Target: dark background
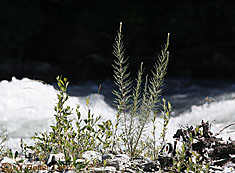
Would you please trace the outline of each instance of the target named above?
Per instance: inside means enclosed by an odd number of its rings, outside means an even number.
[[[112,47],[120,21],[123,21],[123,30],[126,52],[129,57],[131,70],[135,73],[141,61],[143,61],[147,71],[152,67],[160,50],[162,45],[166,42],[167,33],[171,32],[170,45],[170,62],[168,70],[168,77],[199,78],[215,79],[222,78],[234,78],[235,56],[235,3],[220,0],[184,1],[149,0],[122,1],[102,0],[98,1],[80,0],[0,0],[0,80],[9,79],[13,76],[19,78],[26,77],[43,80],[47,82],[54,82],[57,75],[62,75],[67,77],[74,83],[83,82],[89,80],[102,80],[112,78],[112,69],[111,65],[114,58],[112,54]]]

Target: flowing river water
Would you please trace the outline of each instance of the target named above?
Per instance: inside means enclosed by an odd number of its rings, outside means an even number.
[[[227,125],[235,121],[235,82],[230,81],[210,80],[176,79],[167,79],[164,88],[163,98],[171,102],[173,107],[167,133],[167,140],[172,140],[172,136],[181,125],[194,125],[199,124],[201,120],[213,122],[212,125],[212,131],[217,132]],[[19,142],[22,137],[28,144],[33,143],[30,139],[34,134],[36,132],[42,132],[49,130],[49,126],[53,124],[54,120],[54,106],[57,100],[57,92],[54,85],[47,84],[26,78],[19,80],[13,77],[11,81],[7,81],[5,80],[0,82],[0,130],[6,130],[9,138],[7,145],[14,150],[20,149]],[[86,106],[86,99],[89,95],[91,104],[91,112],[98,116],[98,115],[102,115],[102,119],[110,119],[115,122],[116,110],[112,103],[113,97],[111,91],[114,86],[111,81],[106,80],[100,84],[93,82],[88,82],[81,85],[70,85],[68,91],[71,96],[67,103],[69,105],[75,109],[77,105],[80,105],[80,109],[82,116],[85,116],[87,111]],[[233,125],[220,135],[220,136],[226,139],[230,136],[233,140],[235,136],[234,132],[235,127]],[[213,102],[209,103],[204,99],[207,97],[212,98]],[[162,126],[159,122],[157,125],[158,131],[160,133]],[[158,121],[162,121],[160,117]]]

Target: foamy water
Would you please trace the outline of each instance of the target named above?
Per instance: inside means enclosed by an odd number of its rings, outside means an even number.
[[[35,132],[49,130],[49,126],[54,122],[54,106],[57,101],[57,90],[51,85],[44,84],[41,82],[25,78],[20,80],[12,78],[12,81],[0,81],[0,129],[6,129],[9,137],[8,146],[14,150],[19,149],[19,142],[21,137],[28,143],[32,140],[28,139],[33,136]],[[213,122],[212,127],[213,132],[217,132],[225,126],[235,121],[235,100],[222,98],[210,104],[192,105],[191,108],[175,117],[171,118],[168,128],[167,139],[170,140],[180,125],[194,125],[199,124],[201,120]],[[105,97],[100,94],[89,94],[91,105],[90,107],[92,112],[97,116],[102,115],[103,120],[108,119],[115,120],[116,110],[112,108],[109,104],[105,102]],[[80,105],[80,111],[83,117],[87,114],[86,103],[86,96],[78,97],[70,97],[67,103],[70,106],[75,109],[77,105]],[[225,138],[231,137],[233,140],[235,133],[226,133],[231,130],[235,130],[234,125],[225,131],[227,132],[220,135]],[[173,95],[179,99],[184,99],[185,95]],[[162,127],[159,122],[158,127],[160,133]],[[225,93],[226,98],[228,94],[234,95],[234,93]],[[161,121],[160,117],[158,121]]]

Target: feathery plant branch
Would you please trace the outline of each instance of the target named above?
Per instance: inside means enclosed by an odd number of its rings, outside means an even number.
[[[130,150],[131,152],[133,149],[133,144],[135,140],[135,136],[131,134],[135,134],[137,129],[134,127],[136,118],[137,118],[140,112],[139,112],[141,96],[141,86],[142,82],[143,68],[143,62],[141,62],[140,69],[138,71],[136,81],[136,87],[134,87],[132,97],[131,107],[130,114],[129,123],[128,132],[127,136],[129,137],[129,141],[128,142]]]
[[[150,83],[148,86],[147,82],[148,82],[146,78],[146,81],[143,98],[144,101],[142,102],[143,104],[141,111],[141,117],[140,117],[138,129],[137,134],[135,145],[133,149],[133,152],[135,152],[140,141],[143,133],[148,123],[151,112],[157,112],[157,108],[160,98],[162,91],[162,87],[164,83],[164,77],[166,73],[169,59],[169,54],[168,50],[169,44],[169,38],[170,34],[168,32],[167,43],[164,48],[161,52],[161,55],[158,56],[159,60],[158,61],[155,65],[154,67],[154,71],[152,71],[152,78],[150,78]],[[147,98],[147,102],[146,104],[146,100]]]
[[[124,56],[125,52],[124,46],[122,38],[123,38],[122,31],[122,23],[120,23],[119,32],[118,30],[117,36],[115,39],[113,54],[117,59],[114,62],[113,69],[114,67],[114,76],[115,80],[114,82],[118,88],[118,90],[114,90],[113,93],[116,97],[115,102],[119,109],[119,115],[123,114],[124,128],[124,133],[125,133],[124,137],[126,141],[128,141],[127,139],[128,135],[127,124],[127,112],[129,108],[128,103],[130,100],[131,84],[132,82],[129,77],[130,73],[126,71],[128,70],[129,65],[126,60]]]
[[[166,75],[168,62],[169,60],[169,53],[168,49],[169,45],[169,38],[170,34],[168,32],[167,42],[165,46],[161,51],[161,53],[162,54],[158,55],[158,60],[154,67],[154,71],[152,71],[152,77],[150,80],[150,85],[148,88],[150,94],[149,103],[149,109],[152,110],[157,111],[157,103],[159,103],[159,97],[161,96],[162,92],[162,87],[164,83],[164,76]]]
[[[165,99],[161,100],[163,101],[162,108],[163,106],[163,109],[161,117],[163,120],[163,127],[162,132],[160,136],[161,139],[162,137],[161,148],[165,143],[165,138],[167,130],[167,127],[169,122],[170,114],[172,107],[170,103],[171,102],[166,102],[166,100]]]
[[[169,33],[167,38],[167,42],[160,54],[152,72],[152,77],[148,78],[148,75],[146,75],[144,86],[142,90],[143,63],[141,63],[139,70],[137,74],[136,83],[136,87],[130,78],[130,74],[128,71],[129,66],[127,62],[128,59],[124,57],[125,51],[123,42],[122,27],[122,23],[121,23],[115,40],[113,53],[116,58],[113,65],[114,71],[114,82],[117,86],[117,90],[114,90],[113,93],[116,97],[114,102],[118,108],[119,112],[117,118],[117,122],[115,128],[117,130],[120,121],[122,120],[121,126],[124,127],[122,137],[123,142],[127,149],[127,151],[132,157],[140,152],[138,150],[140,143],[144,143],[141,140],[143,134],[148,124],[150,116],[152,112],[157,112],[157,108],[162,91],[162,87],[164,83],[164,76],[165,76],[169,59],[169,54],[168,50],[169,44]],[[116,130],[115,131],[116,136]],[[113,138],[116,139],[116,137]]]
[[[134,120],[139,113],[140,102],[141,98],[141,86],[142,82],[143,68],[143,62],[141,62],[140,68],[137,75],[136,82],[137,83],[135,88],[133,90],[132,99],[132,103],[130,115],[130,127],[128,135],[130,135],[132,131],[132,126],[134,122]]]

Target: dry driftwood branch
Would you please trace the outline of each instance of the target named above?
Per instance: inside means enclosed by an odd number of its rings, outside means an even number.
[[[234,122],[230,124],[229,124],[223,128],[217,133],[214,135],[217,136],[221,133],[226,129],[234,125],[235,125],[235,122]]]

